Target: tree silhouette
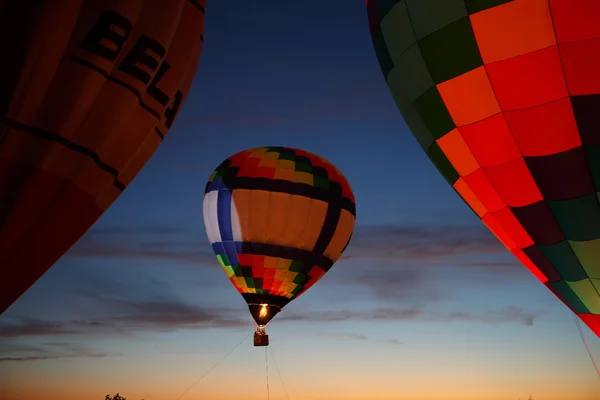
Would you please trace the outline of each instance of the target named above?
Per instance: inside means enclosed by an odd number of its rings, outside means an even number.
[[[119,395],[119,393],[118,393],[111,397],[109,394],[106,395],[105,400],[125,400],[127,399]]]

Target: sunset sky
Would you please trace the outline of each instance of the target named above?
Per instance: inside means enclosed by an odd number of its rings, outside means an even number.
[[[600,384],[570,312],[490,234],[437,171],[408,130],[388,90],[371,45],[364,0],[329,0],[321,2],[208,0],[206,16],[205,46],[195,83],[178,118],[165,141],[135,180],[91,230],[48,272],[0,318],[0,400],[103,400],[105,395],[118,392],[129,400],[174,400],[253,330],[247,306],[215,259],[203,228],[202,199],[206,181],[218,163],[242,149],[263,146],[291,146],[311,151],[333,162],[345,175],[356,193],[357,230],[344,256],[318,284],[284,309],[268,327],[273,353],[268,355],[270,400],[287,399],[277,371],[291,400],[518,400],[532,395],[534,400],[596,400]],[[254,348],[250,336],[181,400],[255,400],[267,398],[264,348]],[[582,324],[593,353],[600,359],[600,341]]]

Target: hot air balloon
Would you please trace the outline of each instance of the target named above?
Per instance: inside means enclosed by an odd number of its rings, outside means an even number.
[[[355,218],[355,199],[349,183],[335,166],[318,156],[302,150],[283,147],[264,147],[242,151],[222,162],[212,174],[206,187],[203,204],[203,213],[207,235],[219,262],[235,287],[242,295],[257,326],[254,338],[254,346],[268,346],[265,326],[287,304],[302,294],[319,280],[340,257],[348,244],[354,228]]]
[[[600,0],[367,0],[368,17],[373,43],[382,71],[398,107],[420,145],[448,182],[500,241],[549,289],[600,337]]]
[[[202,49],[204,25],[204,0],[156,0],[136,1],[54,0],[40,1],[0,0],[0,116],[0,292],[0,314],[4,311],[60,258],[91,226],[125,189],[163,140],[178,113],[192,83]]]

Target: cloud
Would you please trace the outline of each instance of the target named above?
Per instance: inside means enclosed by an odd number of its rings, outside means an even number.
[[[337,333],[329,334],[329,336],[332,336],[340,338],[350,339],[354,340],[365,341],[369,339],[366,335],[353,333],[344,333],[341,332]]]
[[[0,348],[0,353],[4,356],[0,357],[0,362],[19,362],[64,359],[83,358],[97,358],[121,356],[123,353],[108,353],[99,351],[89,347],[80,346],[65,342],[48,342],[35,346],[29,345],[13,344],[5,345]]]
[[[105,259],[123,258],[130,259],[149,259],[174,261],[185,264],[204,265],[208,264],[213,266],[216,261],[206,237],[201,232],[192,232],[165,226],[149,226],[145,227],[119,227],[97,228],[92,230],[87,234],[67,253],[66,257],[71,257]]]
[[[186,329],[234,329],[240,327],[249,328],[250,320],[241,298],[236,297],[239,303],[234,303],[231,308],[210,306],[198,301],[204,299],[198,295],[200,284],[210,280],[203,275],[199,284],[193,271],[179,271],[183,277],[176,281],[170,281],[160,274],[152,275],[153,270],[128,269],[121,264],[109,263],[106,267],[99,269],[93,266],[72,264],[67,264],[57,272],[55,279],[59,281],[61,289],[53,293],[57,308],[52,321],[46,320],[45,314],[36,312],[37,308],[21,314],[16,310],[0,319],[0,339],[16,338],[62,336],[69,337],[83,335],[134,336],[140,333],[169,332]],[[181,290],[193,287],[195,294],[187,301],[181,298]],[[214,275],[223,275],[222,285],[230,285],[223,273],[215,266]],[[220,297],[211,295],[212,300],[221,301]],[[190,285],[182,288],[179,280]],[[235,295],[235,290],[231,287],[231,296]]]
[[[530,312],[527,312],[519,307],[511,306],[498,310],[492,310],[483,315],[476,315],[460,312],[451,313],[446,315],[452,320],[474,321],[488,323],[513,322],[528,326],[533,326],[536,315]]]
[[[178,228],[166,226],[140,226],[138,227],[114,227],[94,228],[87,234],[92,236],[105,235],[118,235],[118,236],[130,234],[154,234],[165,235],[187,233],[187,231]]]
[[[450,298],[455,286],[445,284],[459,278],[465,285],[471,279],[491,285],[508,283],[516,275],[527,273],[516,259],[483,226],[457,226],[425,227],[400,226],[359,226],[347,250],[340,261],[344,266],[335,266],[331,273],[336,276],[327,283],[334,290],[353,290],[358,294],[385,301],[402,301],[421,305]],[[67,255],[74,258],[156,260],[169,261],[169,267],[176,265],[205,266],[214,269],[214,277],[202,279],[213,279],[217,286],[220,271],[207,239],[202,234],[167,226],[146,226],[142,227],[109,227],[93,229]],[[86,289],[74,284],[73,292],[84,294],[90,291],[103,298],[106,289],[113,286],[109,283],[89,276],[81,280]],[[139,282],[142,276],[132,281],[129,289],[121,287],[121,293],[125,290],[142,290],[147,283],[156,286],[156,282]],[[488,279],[491,273],[498,275],[498,279]],[[223,287],[229,284],[226,280],[222,280]]]
[[[411,304],[420,306],[449,299],[456,295],[457,283],[462,288],[474,287],[476,283],[491,286],[508,284],[527,276],[528,272],[499,242],[494,236],[483,227],[477,226],[441,226],[437,227],[395,226],[373,226],[369,227],[358,227],[345,253],[328,275],[336,277],[327,282],[329,286],[338,290],[352,291],[354,297],[366,295],[377,300],[396,303]]]
[[[17,320],[11,323],[12,318],[10,319],[2,319],[0,325],[0,338],[7,338],[33,336],[48,336],[74,334],[79,332],[78,330],[72,327],[68,327],[58,323],[50,322],[35,318],[22,317],[18,317]]]
[[[339,273],[334,281],[330,283],[331,287],[336,287],[340,290],[353,290],[355,298],[362,294],[376,299],[398,303],[400,301],[421,304],[435,302],[449,298],[444,288],[440,286],[438,280],[433,279],[427,272],[417,267],[388,265],[389,269],[380,269],[375,272],[370,268],[365,269],[364,263],[343,265],[344,271]],[[352,285],[353,289],[347,288]]]
[[[450,261],[443,264],[438,259],[472,255],[511,255],[488,230],[481,226],[446,226],[434,227],[400,226],[384,226],[358,227],[348,248],[343,256],[343,260],[361,260],[365,259],[415,261],[434,261],[435,265],[496,267],[505,269],[518,266],[519,263],[483,261],[479,263]],[[166,259],[185,262],[202,263],[209,262],[214,265],[214,254],[204,234],[200,232],[191,232],[166,226],[129,227],[114,227],[93,229],[76,244],[68,254],[69,257],[114,258]],[[374,268],[383,269],[388,268],[389,264],[379,263],[373,264]]]
[[[18,316],[4,319],[0,323],[0,338],[18,338],[34,336],[66,336],[94,334],[125,335],[131,335],[137,332],[170,332],[182,329],[209,329],[249,327],[250,323],[248,318],[242,318],[246,310],[242,308],[238,309],[212,308],[191,305],[176,299],[163,299],[136,301],[132,300],[105,299],[104,302],[109,315],[92,316],[88,319],[74,319],[66,321],[52,322],[39,319]]]
[[[112,317],[106,320],[110,326],[119,326],[132,329],[139,328],[152,331],[170,331],[188,328],[193,329],[249,327],[248,319],[242,319],[241,315],[245,310],[218,308],[209,308],[190,305],[180,301],[148,301],[138,302],[125,300],[118,302],[118,306],[122,311],[121,315]]]
[[[367,321],[399,321],[403,320],[476,322],[489,324],[506,323],[533,324],[536,315],[514,306],[482,313],[464,311],[441,313],[426,311],[431,304],[451,298],[456,294],[457,286],[447,283],[455,279],[468,288],[468,279],[478,279],[494,285],[499,279],[482,279],[493,271],[503,276],[509,272],[528,273],[515,262],[496,260],[495,256],[513,257],[482,227],[420,227],[390,226],[385,227],[358,227],[344,260],[344,266],[335,266],[330,275],[328,293],[351,292],[356,301],[363,295],[378,301],[370,311],[355,311],[341,306],[341,310],[293,314],[283,313],[275,319],[280,322],[307,321],[330,323],[354,320]],[[62,321],[50,322],[42,318],[4,317],[0,322],[0,338],[12,338],[85,335],[135,335],[141,332],[151,333],[184,330],[249,328],[248,312],[241,301],[230,308],[208,306],[200,294],[186,302],[178,296],[190,289],[197,289],[198,281],[194,275],[180,271],[176,286],[163,276],[132,270],[111,262],[105,269],[87,268],[77,263],[65,264],[61,279],[65,304],[72,303],[74,311],[69,315],[61,313]],[[216,264],[209,246],[192,240],[196,233],[166,226],[94,228],[74,250],[70,257],[91,257],[101,259],[132,257],[143,259],[193,260],[197,266],[203,258],[214,270],[214,285],[230,286]],[[202,283],[212,280],[212,276],[205,269],[202,273]],[[473,261],[473,256],[481,256],[482,262]],[[463,268],[458,273],[453,268]],[[177,263],[169,263],[169,269]]]
[[[421,308],[407,308],[401,309],[381,308],[368,311],[345,311],[347,310],[315,312],[304,314],[283,315],[277,317],[279,321],[307,321],[330,322],[337,322],[353,320],[372,321],[399,321],[416,320],[432,322],[449,321],[454,321],[477,322],[489,324],[497,324],[510,322],[528,326],[532,326],[536,317],[534,313],[526,311],[519,307],[510,306],[496,310],[490,310],[483,313],[452,312],[447,313],[432,311],[426,311]]]
[[[429,260],[467,255],[480,255],[503,254],[508,252],[495,237],[483,226],[448,226],[430,227],[408,226],[378,226],[376,227],[366,227],[357,229],[343,259],[373,259],[388,260],[392,259],[417,261],[422,260]]]
[[[375,339],[363,334],[352,333],[340,332],[334,332],[326,335],[335,338],[352,340],[361,341],[371,341],[376,342],[393,345],[399,345],[405,343],[397,339]]]
[[[110,307],[112,311],[110,315],[94,318],[55,322],[23,317],[6,318],[0,322],[0,338],[5,339],[32,337],[70,336],[95,334],[100,335],[134,335],[138,332],[171,332],[184,329],[196,330],[205,329],[246,329],[250,327],[247,311],[242,308],[209,308],[192,305],[173,299],[139,301],[123,300],[113,301]],[[516,323],[529,326],[533,325],[536,315],[514,306],[482,313],[455,312],[443,313],[415,307],[403,308],[380,308],[359,311],[341,310],[288,314],[281,314],[276,317],[277,323],[309,321],[323,323],[332,323],[348,321],[385,321],[389,322],[415,320],[429,322],[452,321],[476,322],[489,324]],[[362,337],[352,336],[357,340]]]
[[[394,345],[400,345],[404,344],[404,342],[399,340],[400,339],[388,339],[383,342],[386,343]]]
[[[326,311],[320,311],[308,313],[282,315],[277,317],[277,321],[304,321],[327,322],[339,322],[351,320],[381,320],[394,321],[414,319],[423,315],[423,310],[415,308],[407,308],[405,309],[376,309],[369,311],[352,311],[348,310]]]

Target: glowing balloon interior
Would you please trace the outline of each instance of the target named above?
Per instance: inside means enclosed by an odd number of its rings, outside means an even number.
[[[600,337],[600,0],[368,0],[367,5],[372,39],[385,79],[406,122],[423,149],[449,183],[501,242],[550,290]]]
[[[297,149],[278,147],[265,147],[242,151],[223,162],[213,173],[206,187],[203,205],[204,220],[207,234],[219,262],[235,287],[243,296],[258,327],[255,336],[255,346],[269,345],[264,326],[287,304],[310,288],[329,270],[348,245],[355,224],[355,202],[353,193],[346,179],[331,163],[316,155]]]

